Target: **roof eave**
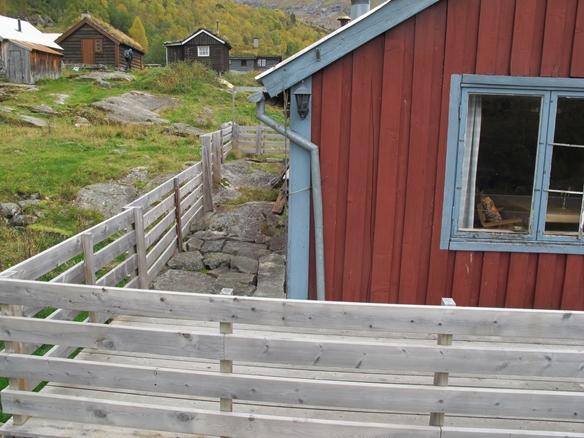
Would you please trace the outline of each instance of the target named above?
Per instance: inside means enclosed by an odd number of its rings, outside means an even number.
[[[263,85],[270,96],[274,97],[317,72],[378,36],[384,33],[440,1],[441,0],[389,0],[356,20],[330,34],[307,48],[256,77],[259,82]]]

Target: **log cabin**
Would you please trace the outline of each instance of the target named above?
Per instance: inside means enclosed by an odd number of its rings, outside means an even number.
[[[166,51],[166,65],[178,62],[199,62],[220,73],[223,73],[229,70],[229,51],[232,49],[230,43],[205,28],[200,28],[184,39],[180,41],[165,42],[164,44]]]
[[[145,50],[140,44],[126,34],[100,19],[85,12],[79,20],[60,36],[56,41],[64,50],[64,63],[72,65],[101,65],[113,68],[122,68],[126,66],[124,54],[129,48],[133,50],[132,68],[143,68]]]
[[[584,57],[584,0],[391,0],[364,14],[258,77],[268,96],[291,95],[291,130],[301,138],[291,147],[289,217],[288,288],[291,298],[313,297],[320,262],[325,290],[320,299],[393,303],[439,304],[441,297],[452,297],[459,305],[551,309],[584,309]],[[323,258],[316,257],[319,242],[310,238],[320,230],[311,213],[310,186],[316,193],[322,184]],[[321,175],[311,179],[311,165],[319,167],[307,147],[317,148]],[[354,1],[356,11],[363,7],[363,1]]]

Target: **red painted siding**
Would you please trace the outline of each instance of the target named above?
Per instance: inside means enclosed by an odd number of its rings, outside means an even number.
[[[443,0],[316,74],[313,79],[314,110],[320,114],[313,116],[313,141],[320,145],[323,181],[327,298],[334,300],[437,304],[443,296],[453,297],[459,305],[584,309],[584,256],[570,255],[444,251],[439,248],[446,159],[450,78],[452,74],[465,73],[534,76],[584,77],[584,62],[579,54],[584,47],[584,0]]]

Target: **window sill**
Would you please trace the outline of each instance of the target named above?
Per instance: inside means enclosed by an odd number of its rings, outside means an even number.
[[[441,244],[441,249],[457,251],[506,252],[535,253],[563,254],[584,255],[584,242],[579,241],[572,243],[538,242],[530,242],[506,241],[499,238],[497,241],[489,240],[453,238],[449,242],[447,247]]]

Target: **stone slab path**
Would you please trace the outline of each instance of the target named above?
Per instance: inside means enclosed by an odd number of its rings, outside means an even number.
[[[277,170],[273,173],[245,160],[237,160],[225,163],[221,187],[214,196],[216,203],[216,212],[209,213],[193,227],[192,234],[186,242],[186,252],[179,253],[169,261],[167,268],[154,282],[153,289],[203,293],[220,293],[223,288],[233,289],[233,295],[285,298],[286,246],[286,218],[272,214],[272,202],[255,201],[245,198],[246,202],[238,203],[243,192],[249,193],[250,188],[270,189],[269,181],[277,175]]]

